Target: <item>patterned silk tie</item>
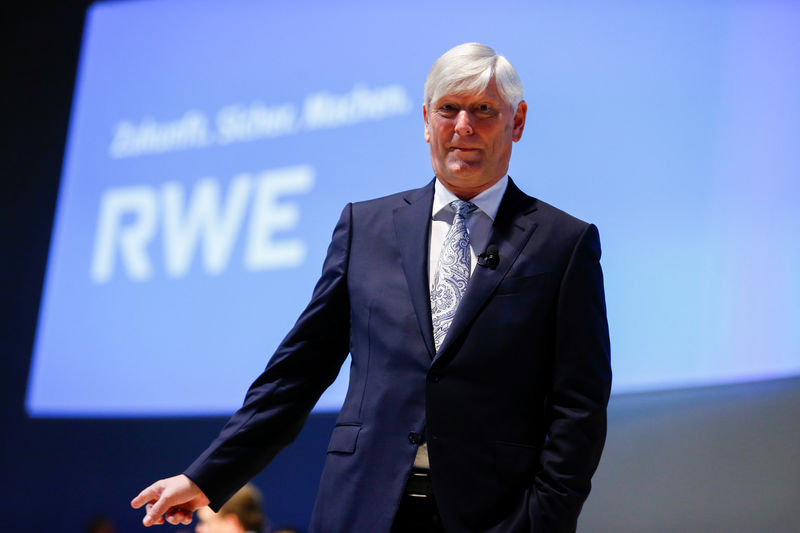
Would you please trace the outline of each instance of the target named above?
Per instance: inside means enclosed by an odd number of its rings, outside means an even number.
[[[452,224],[444,240],[438,260],[431,297],[431,307],[433,331],[435,345],[437,352],[445,337],[468,284],[471,270],[469,240],[465,220],[470,213],[477,208],[474,204],[460,199],[449,203],[456,213]]]

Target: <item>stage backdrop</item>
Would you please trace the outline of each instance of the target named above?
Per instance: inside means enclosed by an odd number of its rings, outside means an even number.
[[[575,2],[554,4],[513,2],[293,2],[161,0],[97,3],[88,14],[26,402],[32,416],[163,416],[231,413],[307,302],[321,266],[333,227],[344,204],[423,185],[433,178],[422,122],[422,87],[430,65],[443,51],[466,40],[488,43],[510,59],[523,77],[529,109],[525,136],[515,147],[509,175],[527,192],[600,226],[616,393],[767,378],[800,374],[800,157],[800,6],[789,2]],[[347,363],[316,409],[337,410],[347,389]]]

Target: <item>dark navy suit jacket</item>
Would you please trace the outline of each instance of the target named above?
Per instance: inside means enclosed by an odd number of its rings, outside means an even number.
[[[428,241],[434,182],[423,188],[346,206],[334,231],[321,276],[310,303],[247,394],[243,407],[234,415],[211,446],[186,471],[218,508],[247,480],[267,464],[296,435],[317,398],[334,379],[348,352],[352,355],[349,390],[329,443],[327,458],[312,519],[311,531],[326,533],[389,532],[421,438],[427,439],[434,493],[445,528],[450,532],[573,532],[604,444],[610,383],[609,344],[600,259],[600,244],[596,228],[523,193],[510,180],[495,220],[491,240],[499,249],[499,263],[493,267],[477,266],[447,336],[437,354],[431,331],[428,272]]]

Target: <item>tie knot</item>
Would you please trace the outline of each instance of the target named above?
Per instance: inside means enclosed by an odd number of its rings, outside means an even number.
[[[476,205],[468,201],[461,200],[455,200],[450,203],[451,207],[455,210],[457,216],[461,216],[462,218],[466,218],[466,216],[476,209],[478,209]]]

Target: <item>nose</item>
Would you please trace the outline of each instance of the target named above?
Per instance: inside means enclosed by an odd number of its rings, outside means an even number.
[[[471,125],[470,116],[468,110],[461,110],[458,114],[456,118],[455,129],[456,133],[463,136],[467,135],[471,135],[473,133],[473,129]]]

